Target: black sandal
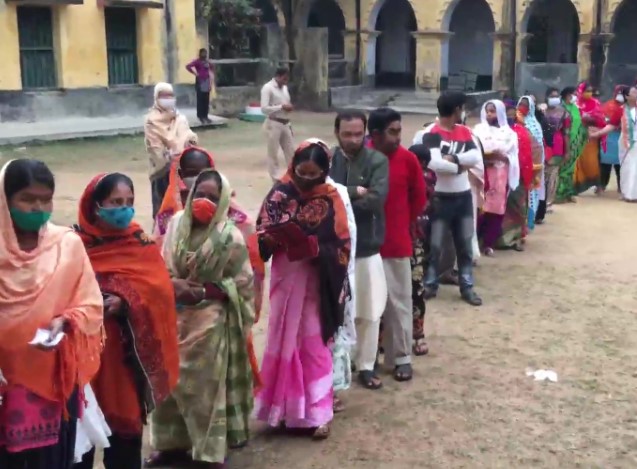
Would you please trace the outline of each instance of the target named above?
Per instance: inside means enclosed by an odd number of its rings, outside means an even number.
[[[368,370],[361,370],[358,374],[358,380],[361,385],[366,389],[371,390],[378,390],[382,388],[383,384],[375,373],[375,372]]]
[[[405,364],[403,365],[399,365],[395,367],[393,376],[395,380],[399,382],[403,382],[410,381],[413,376],[413,372],[411,364]]]

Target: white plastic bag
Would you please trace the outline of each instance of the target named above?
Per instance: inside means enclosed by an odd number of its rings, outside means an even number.
[[[74,459],[76,464],[81,462],[83,456],[93,448],[103,449],[110,446],[108,438],[112,434],[110,429],[107,424],[103,414],[99,407],[95,396],[90,385],[86,385],[84,389],[85,397],[87,404],[82,417],[77,424],[77,430]]]

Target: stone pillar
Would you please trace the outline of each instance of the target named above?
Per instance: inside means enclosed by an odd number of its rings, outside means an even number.
[[[493,49],[493,60],[492,83],[492,89],[500,91],[508,89],[511,81],[510,72],[510,63],[512,42],[512,37],[511,33],[505,32],[499,33],[491,33],[494,42]]]
[[[358,82],[356,66],[356,45],[358,32],[355,30],[343,30],[344,46],[344,59],[347,61],[346,66],[346,76],[349,84],[354,84]],[[364,51],[361,43],[361,60]]]
[[[258,82],[263,83],[272,78],[275,72],[276,68],[280,65],[284,58],[283,56],[285,39],[282,31],[278,24],[267,24],[261,27],[260,44],[259,56],[265,61],[259,64],[257,75]]]
[[[327,111],[329,106],[328,61],[328,28],[303,28],[298,30],[295,46],[297,50],[297,60],[294,66],[294,78],[297,89],[296,104],[301,107],[315,111]]]
[[[377,31],[361,30],[361,58],[359,66],[360,67],[359,71],[360,83],[364,85],[373,87],[375,85],[376,63],[376,50],[377,40],[381,33]]]
[[[443,58],[443,45],[448,42],[451,33],[444,31],[417,31],[412,33],[416,41],[416,62],[415,85],[417,90],[435,91],[440,90],[441,66]]]
[[[591,67],[591,34],[580,34],[578,41],[577,59],[578,69],[578,77],[579,81],[588,80]]]
[[[527,58],[527,42],[531,35],[527,33],[518,33],[516,40],[516,52],[517,62],[526,62]]]

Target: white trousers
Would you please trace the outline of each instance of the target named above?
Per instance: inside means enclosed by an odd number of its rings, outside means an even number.
[[[354,354],[356,366],[359,371],[365,370],[372,371],[376,360],[378,348],[380,320],[386,305],[388,294],[383,262],[380,253],[372,256],[356,259],[355,269],[356,309],[356,328],[357,340],[356,349]]]

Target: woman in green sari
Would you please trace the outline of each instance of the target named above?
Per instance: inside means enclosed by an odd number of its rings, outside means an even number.
[[[163,255],[173,280],[178,307],[178,329],[180,352],[180,378],[176,389],[168,400],[158,407],[151,420],[151,444],[156,451],[147,462],[147,468],[184,463],[189,459],[188,450],[192,451],[192,460],[199,462],[198,467],[223,468],[227,450],[245,445],[248,439],[248,424],[253,405],[252,383],[253,377],[247,351],[247,336],[254,321],[253,286],[253,274],[247,249],[241,232],[228,217],[232,189],[224,176],[212,169],[201,173],[194,184],[184,210],[175,214],[168,226],[163,246]]]
[[[555,203],[576,202],[575,196],[578,194],[574,181],[574,174],[577,160],[582,153],[588,141],[588,133],[586,128],[583,124],[580,111],[573,99],[576,92],[575,87],[566,87],[561,93],[563,107],[567,110],[568,116],[564,122],[564,127],[568,134],[568,139],[565,143],[566,151],[558,175],[558,181],[555,199]]]

